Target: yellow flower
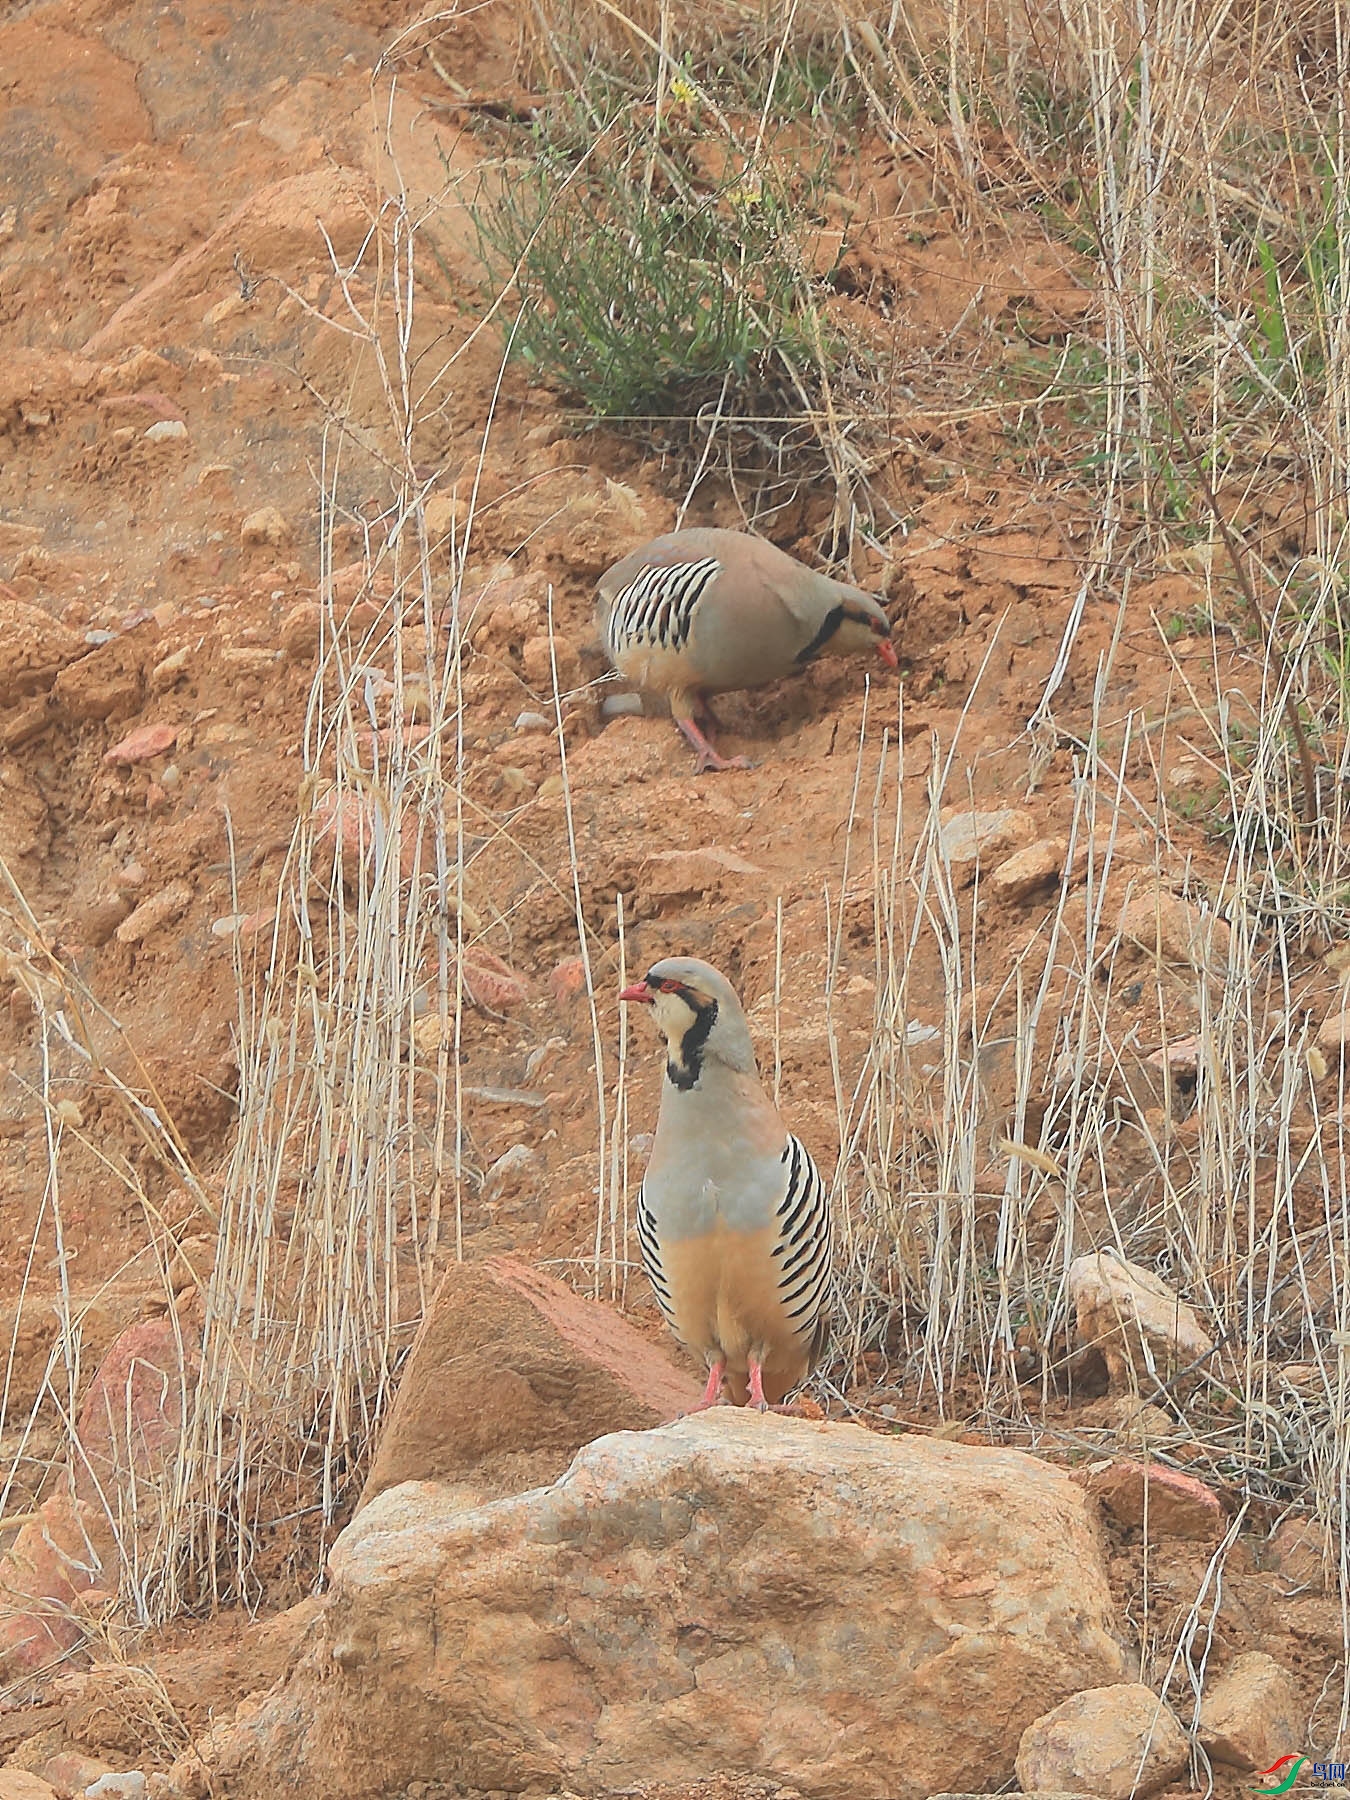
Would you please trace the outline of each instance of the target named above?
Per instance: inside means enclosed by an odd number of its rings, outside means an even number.
[[[754,207],[762,204],[764,198],[763,189],[757,184],[748,181],[726,191],[725,197],[732,206]]]
[[[697,90],[685,75],[677,74],[671,78],[669,91],[674,103],[692,107],[697,98]]]

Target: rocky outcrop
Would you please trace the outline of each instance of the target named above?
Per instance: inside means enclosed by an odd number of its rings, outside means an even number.
[[[392,1796],[425,1779],[511,1792],[538,1785],[586,1794],[736,1773],[776,1780],[820,1800],[922,1800],[934,1792],[1008,1778],[1023,1728],[1086,1682],[1117,1682],[1126,1670],[1089,1502],[1063,1474],[1025,1455],[721,1408],[645,1433],[614,1434],[588,1446],[556,1485],[467,1511],[439,1484],[404,1484],[372,1500],[333,1547],[327,1610],[295,1672],[257,1711],[196,1747],[192,1764],[235,1800],[296,1790],[314,1799]]]

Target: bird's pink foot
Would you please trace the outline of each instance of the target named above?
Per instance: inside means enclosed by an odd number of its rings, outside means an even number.
[[[723,758],[692,717],[675,717],[675,723],[696,752],[695,773],[701,773],[709,770],[720,771],[752,768],[752,763],[745,757]]]
[[[711,1367],[702,1400],[697,1405],[676,1416],[687,1417],[715,1407],[719,1403],[725,1366],[724,1362],[719,1361]]]
[[[770,1409],[764,1393],[762,1367],[756,1359],[751,1358],[748,1365],[749,1377],[749,1403],[762,1413]]]

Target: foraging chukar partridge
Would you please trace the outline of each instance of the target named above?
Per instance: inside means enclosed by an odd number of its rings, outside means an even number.
[[[707,707],[707,695],[763,685],[797,671],[816,657],[876,649],[888,666],[898,666],[887,617],[878,600],[860,590],[810,569],[761,537],[723,529],[686,529],[657,538],[612,566],[598,583],[597,618],[605,648],[616,671],[637,687],[669,694],[673,720],[697,752],[697,770],[750,767],[746,758],[723,759],[706,736],[706,727],[716,723]]]
[[[667,1060],[655,1140],[636,1211],[642,1259],[664,1317],[681,1343],[704,1359],[709,1371],[703,1406],[716,1404],[724,1378],[735,1403],[776,1404],[808,1375],[823,1346],[828,1322],[831,1246],[829,1193],[807,1149],[787,1129],[759,1080],[745,1014],[730,983],[715,968],[693,958],[670,958],[655,963],[642,980],[622,990],[620,1000],[650,1005],[666,1043]]]

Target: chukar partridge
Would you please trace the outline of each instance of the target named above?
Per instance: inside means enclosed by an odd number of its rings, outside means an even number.
[[[615,669],[636,687],[668,694],[674,721],[697,752],[697,770],[751,766],[745,758],[723,759],[709,740],[705,728],[716,723],[707,707],[707,695],[766,684],[797,671],[816,657],[875,649],[892,668],[898,665],[886,614],[875,597],[808,568],[761,537],[723,529],[688,529],[661,536],[617,562],[598,582],[597,617],[605,648]]]
[[[654,1144],[638,1202],[637,1225],[642,1258],[662,1312],[677,1338],[707,1363],[706,1407],[717,1402],[724,1380],[735,1403],[776,1404],[809,1373],[822,1348],[828,1322],[831,1247],[829,1193],[807,1149],[790,1133],[760,1083],[745,1014],[730,983],[717,970],[698,960],[672,957],[655,963],[642,980],[622,990],[620,1000],[650,1005],[666,1045],[666,1067]]]

